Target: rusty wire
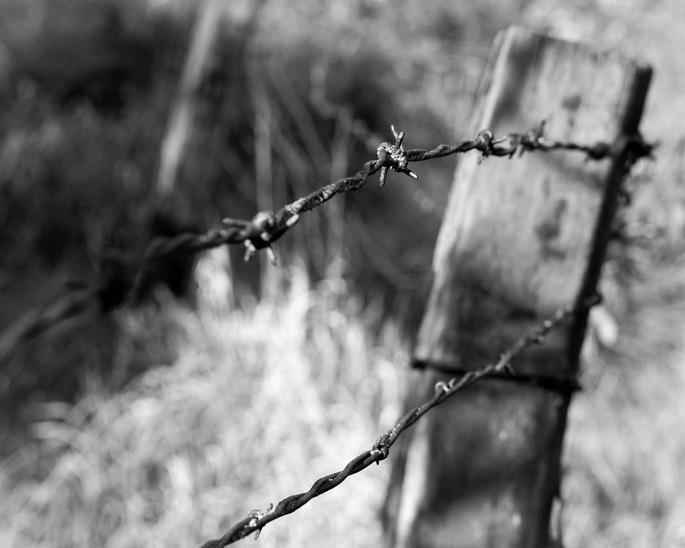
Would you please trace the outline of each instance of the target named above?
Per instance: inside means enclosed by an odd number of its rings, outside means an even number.
[[[69,292],[51,306],[45,317],[30,311],[11,328],[0,335],[0,365],[8,361],[19,346],[31,341],[80,310],[86,310],[82,295],[99,304],[101,309],[106,312],[123,305],[137,292],[147,269],[157,262],[176,254],[193,253],[230,244],[242,244],[245,248],[245,260],[249,260],[259,250],[265,250],[271,262],[277,262],[271,245],[296,224],[301,214],[314,209],[337,195],[362,188],[370,176],[380,171],[380,185],[385,185],[389,170],[405,174],[416,179],[417,175],[407,166],[411,162],[420,162],[475,150],[480,153],[481,159],[489,157],[512,157],[526,152],[562,150],[584,152],[591,160],[602,160],[616,155],[617,150],[626,144],[620,139],[613,143],[598,142],[590,145],[571,142],[549,140],[544,138],[544,121],[534,130],[522,133],[510,133],[498,138],[488,129],[480,131],[475,138],[452,145],[442,144],[431,150],[415,149],[405,150],[403,146],[404,132],[397,132],[391,127],[395,139],[394,143],[384,142],[377,148],[377,158],[366,162],[361,170],[351,176],[339,179],[275,211],[261,211],[250,220],[224,219],[221,227],[211,229],[202,234],[186,233],[170,238],[156,238],[149,243],[138,261],[121,260],[116,276],[99,275],[85,291],[79,290],[79,307],[69,306],[77,297]],[[638,135],[629,137],[636,158],[651,155],[652,146]],[[65,314],[53,314],[52,310],[62,310]]]
[[[207,542],[200,548],[222,548],[254,533],[258,534],[268,523],[294,512],[315,498],[336,487],[349,477],[367,468],[374,463],[378,464],[389,456],[390,449],[399,436],[433,408],[439,405],[458,392],[485,378],[505,375],[516,376],[511,362],[530,346],[542,344],[549,332],[561,325],[569,318],[599,303],[600,299],[599,295],[593,295],[574,306],[570,305],[557,310],[553,316],[542,322],[539,326],[517,340],[506,351],[501,354],[497,362],[435,384],[433,396],[421,405],[406,412],[392,428],[378,438],[370,449],[353,458],[341,471],[327,475],[317,480],[307,492],[286,497],[275,506],[271,505],[264,511],[252,510],[248,516],[231,527],[221,538]]]

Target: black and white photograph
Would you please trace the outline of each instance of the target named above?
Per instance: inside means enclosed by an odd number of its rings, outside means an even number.
[[[302,548],[685,548],[685,3],[675,0],[0,0],[0,546],[11,548]]]

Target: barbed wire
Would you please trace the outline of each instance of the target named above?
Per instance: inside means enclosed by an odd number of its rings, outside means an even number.
[[[222,548],[254,533],[258,534],[268,523],[294,512],[315,498],[336,487],[349,477],[362,471],[374,463],[378,464],[389,456],[390,449],[402,433],[410,427],[429,411],[457,393],[487,377],[516,376],[512,361],[531,346],[543,344],[548,333],[561,325],[571,317],[592,307],[602,301],[598,293],[581,301],[575,306],[571,305],[558,309],[553,316],[543,321],[539,326],[517,340],[501,354],[497,362],[435,384],[433,396],[429,400],[405,413],[392,428],[378,438],[370,449],[353,458],[341,471],[327,475],[315,481],[311,488],[306,492],[286,497],[275,506],[269,505],[265,511],[253,510],[242,520],[229,529],[221,538],[207,542],[200,548]]]
[[[391,127],[395,142],[382,142],[377,149],[377,158],[366,162],[361,170],[351,176],[339,179],[275,211],[260,211],[251,220],[223,219],[221,228],[212,228],[203,234],[187,233],[171,238],[157,238],[151,241],[136,263],[126,258],[108,256],[109,266],[100,269],[99,277],[90,285],[78,290],[78,299],[83,306],[75,308],[69,305],[77,298],[73,292],[68,292],[48,309],[45,315],[29,312],[0,336],[0,366],[7,362],[20,346],[36,338],[64,320],[73,316],[75,311],[85,310],[84,295],[98,303],[102,311],[108,312],[123,305],[138,293],[148,268],[174,254],[195,253],[224,245],[242,244],[246,248],[244,257],[247,262],[260,250],[264,250],[272,264],[277,260],[271,246],[299,221],[300,215],[322,205],[336,195],[362,189],[370,176],[380,171],[380,185],[385,186],[389,170],[415,178],[419,177],[407,166],[411,162],[420,162],[475,150],[481,154],[480,159],[491,157],[512,157],[535,151],[547,152],[560,150],[584,152],[589,159],[598,161],[615,156],[622,147],[630,146],[635,158],[651,156],[653,145],[644,141],[640,135],[623,136],[613,143],[600,142],[589,144],[551,140],[544,137],[545,122],[541,122],[532,132],[510,133],[497,138],[490,129],[479,131],[474,139],[465,140],[453,145],[441,144],[431,150],[417,149],[405,150],[403,145],[405,134]],[[63,313],[52,313],[56,309]]]

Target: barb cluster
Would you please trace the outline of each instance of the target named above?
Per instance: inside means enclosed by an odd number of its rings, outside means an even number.
[[[378,464],[389,456],[390,449],[401,434],[419,420],[423,415],[455,394],[474,384],[483,378],[505,374],[516,375],[511,362],[527,348],[544,343],[547,334],[562,324],[571,317],[598,303],[600,299],[597,294],[575,306],[567,306],[558,310],[551,318],[547,319],[538,327],[519,339],[500,356],[496,363],[435,384],[433,396],[423,404],[410,410],[400,418],[396,425],[377,439],[371,448],[351,460],[341,471],[327,475],[317,480],[307,492],[286,497],[274,507],[270,504],[266,511],[253,510],[247,517],[234,525],[221,538],[207,542],[200,548],[222,548],[254,533],[259,533],[267,524],[300,508],[316,497],[334,488],[352,475],[362,471],[374,463]]]
[[[406,152],[402,144],[405,136],[404,132],[397,133],[393,125],[391,129],[395,138],[395,143],[393,144],[386,142],[382,143],[377,149],[378,160],[384,163],[380,173],[380,186],[385,186],[388,172],[390,168],[399,173],[404,173],[413,178],[418,180],[418,176],[407,167],[408,161]],[[389,166],[385,164],[388,156],[393,163]]]

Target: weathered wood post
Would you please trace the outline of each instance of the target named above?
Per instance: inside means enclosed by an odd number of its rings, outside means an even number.
[[[424,369],[420,391],[423,400],[438,381],[493,362],[507,346],[561,306],[571,304],[595,291],[628,161],[627,137],[636,135],[652,69],[610,52],[599,53],[586,47],[513,28],[500,35],[485,76],[484,95],[474,121],[476,128],[491,128],[496,135],[533,128],[544,118],[549,138],[592,144],[598,141],[617,144],[611,159],[595,162],[576,152],[553,152],[509,160],[487,159],[479,166],[475,153],[461,157],[434,256],[434,283],[415,351],[415,366]],[[389,497],[388,544],[403,547],[550,547],[550,512],[560,484],[560,458],[567,413],[578,369],[578,361],[587,315],[549,337],[543,346],[530,350],[513,365],[522,382],[488,378],[428,414],[417,424],[405,457],[398,460]]]

